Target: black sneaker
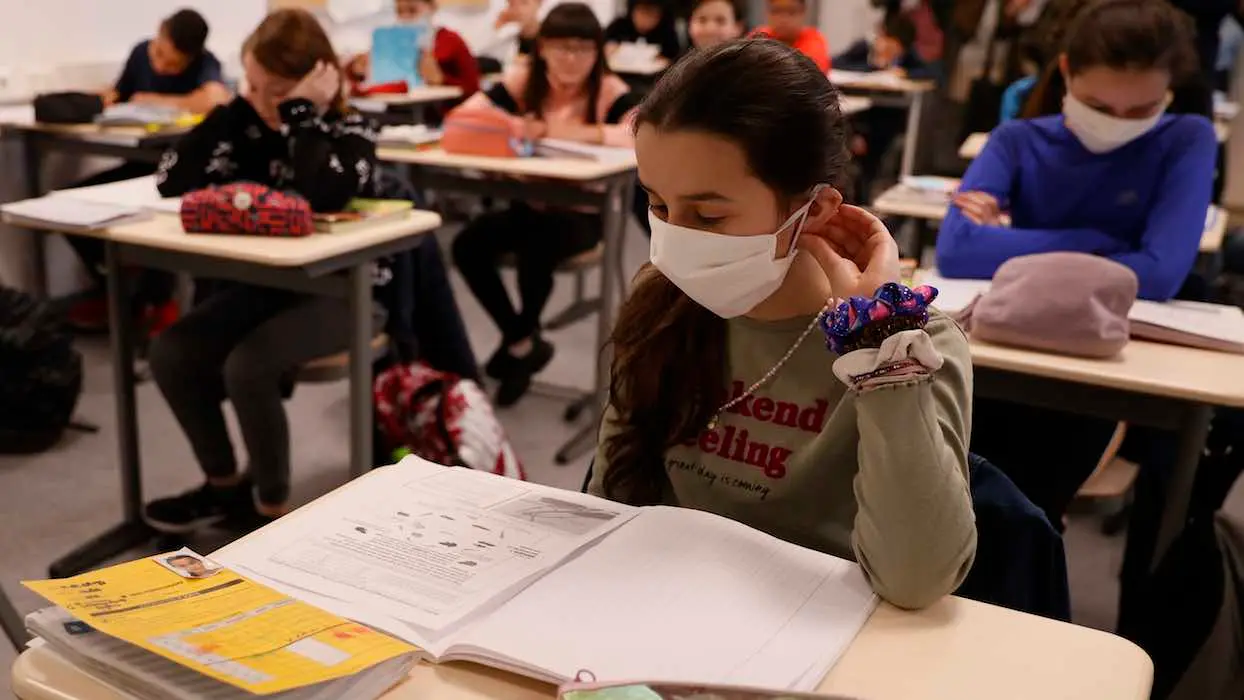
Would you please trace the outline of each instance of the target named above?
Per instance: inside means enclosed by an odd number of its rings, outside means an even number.
[[[522,357],[514,358],[516,365],[512,374],[502,380],[497,392],[495,400],[498,407],[509,407],[518,402],[530,388],[533,376],[547,366],[554,354],[554,349],[553,345],[537,335],[533,340],[533,346],[530,352]]]
[[[151,501],[144,507],[144,519],[156,531],[173,534],[185,534],[214,525],[239,508],[241,501],[250,501],[251,483],[244,479],[237,484],[227,487],[216,487],[206,483],[194,490],[175,496]]]
[[[513,374],[513,372],[519,360],[509,353],[507,344],[503,341],[501,345],[493,354],[489,359],[485,366],[485,371],[488,376],[494,379],[505,379]]]

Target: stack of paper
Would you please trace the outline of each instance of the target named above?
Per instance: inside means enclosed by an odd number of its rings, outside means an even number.
[[[899,88],[904,85],[904,79],[895,73],[887,71],[865,72],[831,69],[829,76],[831,83],[845,87],[861,86],[868,87],[886,87]]]
[[[633,162],[635,158],[634,150],[630,148],[618,147],[590,144],[568,140],[546,138],[539,141],[535,144],[535,154],[542,157],[571,158],[608,163],[625,162]]]
[[[109,106],[95,119],[98,124],[109,126],[145,126],[149,125],[170,126],[176,123],[182,112],[172,108],[130,103],[120,103]]]
[[[636,508],[589,496],[464,469],[445,468],[410,456],[397,465],[378,470],[214,555],[225,565],[308,602],[399,636],[423,648],[431,661],[465,660],[489,665],[551,682],[567,682],[585,668],[601,681],[640,679],[813,690],[862,627],[877,600],[857,564],[781,541],[728,519],[695,510],[664,507]]]
[[[1239,307],[1187,301],[1174,301],[1163,303],[1137,301],[1129,314],[1131,325],[1131,336],[1140,338],[1228,352],[1244,353],[1244,314]]]
[[[72,198],[51,195],[43,197],[0,205],[0,210],[6,222],[30,228],[50,228],[67,231],[95,231],[137,219],[144,215],[144,210],[140,207],[84,201]]]
[[[184,549],[64,579],[24,583],[57,605],[28,615],[27,628],[54,651],[105,682],[141,699],[232,700],[263,694],[290,700],[325,700],[344,697],[375,698],[406,675],[415,659],[415,648],[362,625],[332,615],[246,579],[189,550]]]
[[[180,210],[180,197],[162,197],[158,190],[154,176],[148,176],[112,183],[54,191],[50,196],[68,198],[79,202],[142,209],[157,212],[177,214]]]
[[[440,140],[443,134],[443,129],[430,128],[422,124],[417,125],[395,125],[382,127],[379,134],[378,142],[380,146],[403,147],[412,147],[436,142]]]

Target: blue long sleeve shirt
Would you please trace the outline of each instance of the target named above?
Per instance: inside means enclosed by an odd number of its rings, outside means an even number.
[[[938,235],[937,257],[939,272],[949,277],[989,279],[1008,258],[1057,250],[1099,254],[1128,266],[1138,275],[1140,298],[1166,301],[1178,291],[1195,262],[1211,196],[1217,147],[1213,125],[1205,118],[1192,115],[1167,115],[1147,135],[1106,154],[1091,154],[1065,126],[1062,115],[1007,122],[995,129],[983,151],[967,170],[960,190],[981,191],[995,196],[1012,220],[1011,228],[974,224],[952,205]]]

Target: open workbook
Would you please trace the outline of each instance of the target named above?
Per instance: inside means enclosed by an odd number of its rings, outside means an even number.
[[[586,669],[602,680],[642,679],[732,684],[792,690],[813,690],[858,633],[877,601],[857,564],[790,544],[730,520],[699,511],[666,507],[634,508],[590,496],[410,458],[374,472],[213,555],[219,563],[292,596],[385,631],[421,647],[429,661],[469,660],[552,682],[568,681]]]

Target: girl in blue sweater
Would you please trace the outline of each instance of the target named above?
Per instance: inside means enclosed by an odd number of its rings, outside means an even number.
[[[1166,3],[1147,0],[1102,0],[1085,9],[1070,29],[1053,78],[1065,81],[1066,91],[1061,115],[1003,123],[993,132],[982,154],[972,163],[939,234],[937,257],[939,272],[950,277],[990,278],[1004,261],[1020,255],[1056,251],[1077,251],[1102,255],[1132,268],[1139,278],[1139,297],[1163,301],[1177,294],[1194,263],[1211,195],[1217,146],[1212,123],[1201,116],[1167,114],[1172,82],[1197,65],[1186,20]],[[1004,212],[1011,216],[1011,226],[1000,225]]]

